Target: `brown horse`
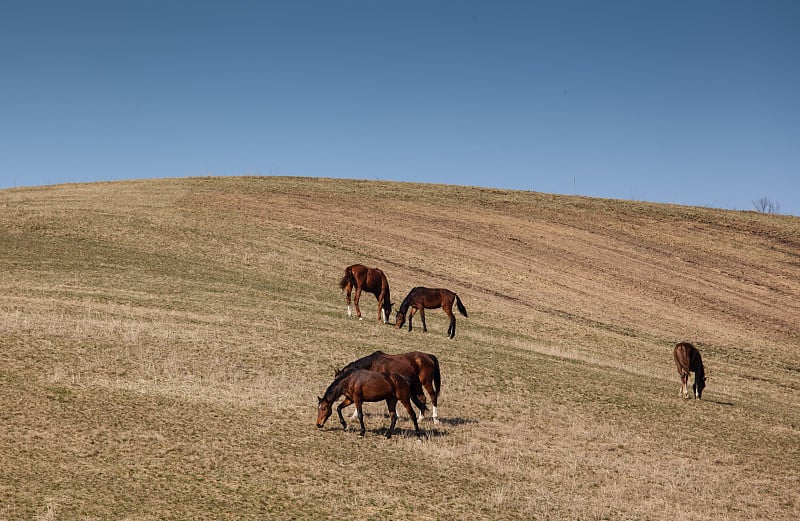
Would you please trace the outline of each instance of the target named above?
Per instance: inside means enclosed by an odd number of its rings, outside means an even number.
[[[467,312],[460,299],[457,294],[447,289],[418,287],[414,287],[406,296],[396,314],[396,328],[401,328],[405,322],[406,318],[406,313],[409,307],[412,307],[408,317],[408,330],[412,331],[412,319],[415,312],[419,311],[423,326],[423,332],[427,332],[424,309],[435,309],[441,307],[450,319],[450,322],[447,333],[450,339],[454,338],[456,331],[456,320],[452,308],[455,301],[459,312],[467,318]]]
[[[681,387],[679,391],[679,397],[688,398],[688,382],[690,371],[695,373],[693,388],[695,399],[701,399],[702,393],[704,389],[706,381],[705,371],[700,353],[693,345],[687,342],[681,342],[676,345],[674,349],[674,358],[677,369],[681,379]]]
[[[355,289],[354,301],[357,317],[362,319],[359,302],[362,291],[366,291],[375,295],[378,302],[378,317],[384,323],[388,323],[392,308],[389,285],[385,275],[379,268],[369,268],[360,264],[355,264],[345,268],[344,274],[339,284],[340,289],[345,290],[348,309],[348,316],[352,318],[351,299],[351,291]]]
[[[438,358],[434,355],[417,351],[394,355],[386,354],[380,351],[376,351],[371,354],[350,363],[340,370],[336,369],[336,376],[353,369],[364,369],[374,371],[393,371],[409,377],[417,378],[428,394],[432,403],[432,417],[435,425],[439,423],[438,414],[438,398],[441,391],[441,378]]]
[[[397,420],[396,407],[398,400],[403,404],[412,420],[418,437],[422,435],[417,422],[417,417],[411,404],[412,401],[424,414],[426,406],[420,399],[420,395],[424,397],[418,378],[410,378],[395,372],[377,372],[360,369],[353,369],[342,373],[334,379],[327,389],[323,397],[319,397],[318,413],[316,422],[317,428],[322,428],[332,413],[332,405],[344,394],[344,400],[337,406],[337,412],[342,425],[346,430],[347,426],[342,414],[342,409],[350,405],[355,404],[360,424],[360,436],[364,436],[365,432],[362,406],[364,402],[376,402],[385,400],[389,411],[391,422],[386,438],[391,438]]]

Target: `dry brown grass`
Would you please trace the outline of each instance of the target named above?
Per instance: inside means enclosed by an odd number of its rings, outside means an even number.
[[[389,519],[798,519],[800,482],[800,219],[784,216],[448,186],[294,178],[230,178],[144,181],[0,190],[0,519]],[[381,435],[388,423],[379,405],[369,406],[365,439],[332,423],[320,431],[313,426],[316,401],[332,378],[331,368],[375,350],[436,352],[443,366],[442,425],[422,424],[430,438],[418,442],[401,419],[404,434],[387,441]],[[337,283],[344,267],[356,261],[385,269],[397,304],[413,285],[445,286],[459,293],[470,313],[468,320],[459,316],[456,340],[446,339],[447,322],[441,311],[428,313],[429,333],[398,331],[375,321],[375,299],[364,296],[365,321],[348,320]],[[681,401],[670,349],[679,340],[695,341],[703,353],[710,379],[703,402]]]

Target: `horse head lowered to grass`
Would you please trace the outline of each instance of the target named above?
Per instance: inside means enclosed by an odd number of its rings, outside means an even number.
[[[681,387],[678,395],[688,399],[688,381],[690,372],[694,372],[695,376],[693,385],[694,397],[697,399],[701,399],[706,382],[705,370],[700,353],[693,345],[687,342],[680,342],[675,346],[673,354],[677,370],[681,378]]]
[[[345,399],[338,405],[337,410],[340,422],[345,430],[347,426],[342,414],[342,409],[350,405],[355,404],[360,424],[360,436],[364,436],[365,430],[362,406],[364,402],[376,402],[385,400],[391,419],[391,423],[386,435],[387,439],[391,437],[397,420],[396,407],[398,400],[404,405],[414,425],[416,436],[421,436],[416,414],[411,404],[412,402],[424,413],[427,409],[419,397],[423,393],[418,379],[393,372],[378,372],[361,369],[353,369],[342,373],[333,380],[322,397],[318,397],[318,412],[316,422],[317,428],[322,428],[332,413],[333,404],[343,395]]]
[[[393,355],[384,353],[380,351],[376,351],[350,363],[340,370],[335,371],[336,376],[353,369],[364,369],[374,371],[389,371],[399,373],[409,377],[417,378],[429,396],[432,404],[432,417],[435,424],[439,424],[438,413],[438,398],[441,391],[441,378],[439,362],[438,358],[433,354],[416,351]]]
[[[423,332],[427,332],[424,309],[435,309],[441,307],[450,319],[447,333],[449,338],[454,338],[456,331],[456,320],[452,309],[454,302],[459,312],[467,318],[467,311],[457,294],[447,289],[437,288],[415,287],[406,296],[397,312],[395,327],[399,329],[404,325],[408,311],[408,330],[412,331],[412,320],[414,315],[418,310],[423,326]]]
[[[348,316],[352,318],[351,299],[351,292],[355,289],[354,301],[357,317],[361,320],[361,314],[359,303],[362,291],[366,291],[375,295],[378,302],[378,312],[379,318],[384,324],[389,322],[393,304],[391,300],[388,280],[383,271],[377,268],[369,268],[360,264],[355,264],[345,268],[344,274],[339,283],[340,288],[346,292],[346,301],[348,309]]]

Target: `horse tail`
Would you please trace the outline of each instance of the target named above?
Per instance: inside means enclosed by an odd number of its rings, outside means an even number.
[[[465,308],[458,295],[456,293],[455,297],[458,310],[464,317],[468,317],[466,308]]]
[[[440,367],[438,359],[434,354],[429,354],[430,358],[434,361],[434,370],[433,381],[434,391],[437,401],[439,396],[441,392],[441,382]]]
[[[410,399],[417,407],[423,415],[427,412],[427,407],[425,403],[420,400],[420,396],[424,396],[422,386],[420,381],[418,377],[414,376],[410,376],[406,377],[403,375],[406,378],[409,384],[410,392]]]
[[[344,290],[347,286],[349,284],[354,287],[354,278],[351,267],[348,266],[345,270],[342,278],[339,283],[340,290]]]

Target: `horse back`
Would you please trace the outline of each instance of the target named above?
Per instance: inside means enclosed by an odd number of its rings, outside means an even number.
[[[342,278],[339,285],[341,289],[351,288],[357,286],[363,275],[367,269],[366,267],[360,264],[355,264],[346,267]]]
[[[409,305],[420,308],[421,307],[428,309],[435,309],[441,307],[443,302],[447,300],[447,293],[453,293],[448,290],[439,288],[415,287],[409,293],[401,306],[409,307]]]
[[[675,362],[678,372],[682,374],[692,372],[697,372],[699,368],[702,371],[702,359],[698,350],[689,342],[680,342],[675,346],[673,354]]]
[[[416,371],[410,362],[404,355],[388,355],[381,352],[377,352],[370,356],[370,362],[367,369],[380,372],[397,372],[406,375],[415,375]]]
[[[394,385],[387,372],[378,372],[362,369],[356,369],[349,373],[348,378],[343,388],[343,394],[352,400],[357,401],[356,397],[367,402],[379,401],[394,393]]]
[[[434,355],[429,354],[417,351],[394,355],[386,354],[380,351],[372,352],[372,354],[350,363],[345,369],[352,368],[365,369],[380,372],[396,372],[408,376],[414,376],[420,378],[427,376],[434,377],[438,361]]]
[[[388,289],[388,281],[383,271],[378,268],[368,268],[365,277],[363,284],[363,289],[377,294]]]

